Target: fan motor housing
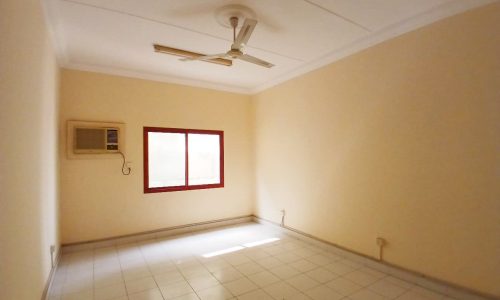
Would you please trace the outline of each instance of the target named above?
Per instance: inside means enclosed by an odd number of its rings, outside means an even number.
[[[242,51],[241,51],[237,49],[232,49],[226,53],[233,58],[237,58],[242,55],[243,55]]]

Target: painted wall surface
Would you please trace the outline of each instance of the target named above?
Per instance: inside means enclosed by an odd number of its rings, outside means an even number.
[[[253,162],[250,100],[249,96],[198,88],[78,71],[62,70],[60,124],[61,221],[62,243],[68,243],[116,236],[205,221],[251,214],[253,209]],[[225,170],[225,188],[147,194],[143,194],[143,126],[224,130]],[[118,154],[111,158],[68,159],[66,155],[66,120],[79,120],[121,122],[126,124],[125,149],[127,160],[132,162],[132,173],[128,177],[121,174],[122,159]]]
[[[377,257],[376,237],[380,236],[389,241],[384,255],[387,262],[462,286],[500,297],[500,186],[499,181],[500,159],[500,31],[500,4],[494,4],[447,19],[391,40],[258,94],[254,99],[256,158],[256,214],[279,223],[281,209],[286,209],[286,225],[369,256]]]
[[[58,70],[46,30],[40,1],[24,1],[9,0],[0,2],[0,138],[0,299],[32,300],[41,298],[51,267],[50,245],[59,245],[57,217],[58,204],[57,155],[57,110]]]

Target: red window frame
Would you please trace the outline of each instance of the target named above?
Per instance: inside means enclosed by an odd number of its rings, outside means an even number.
[[[174,128],[150,127],[143,127],[143,135],[144,179],[144,193],[151,193],[166,192],[216,188],[220,188],[224,187],[224,131],[212,130],[186,129]],[[149,132],[180,133],[184,133],[186,146],[185,149],[185,185],[180,186],[162,187],[157,187],[149,188],[149,160],[148,155],[149,151],[148,136]],[[217,135],[219,136],[220,158],[220,183],[199,185],[189,185],[189,173],[188,140],[187,136],[190,134],[204,134]]]

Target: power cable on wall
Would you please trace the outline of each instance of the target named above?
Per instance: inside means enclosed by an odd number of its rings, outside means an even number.
[[[121,151],[117,152],[122,156],[123,161],[122,166],[122,170],[121,170],[123,175],[130,175],[131,171],[131,168],[127,166],[126,165],[126,161],[125,156]]]

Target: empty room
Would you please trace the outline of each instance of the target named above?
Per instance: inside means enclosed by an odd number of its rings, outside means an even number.
[[[477,300],[500,299],[500,1],[490,0],[113,0],[1,0],[0,5],[0,295],[0,300],[356,300]]]

